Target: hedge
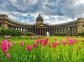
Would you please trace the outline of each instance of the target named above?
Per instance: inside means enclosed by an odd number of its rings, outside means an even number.
[[[7,29],[0,29],[0,35],[6,35],[17,36],[21,36],[22,35],[21,31],[17,30]]]
[[[53,35],[58,36],[65,36],[67,34],[60,32],[62,33],[56,33]]]
[[[31,36],[35,35],[35,34],[31,32],[27,32],[26,34],[27,36]]]
[[[84,31],[80,33],[78,33],[78,35],[83,36],[84,36]]]

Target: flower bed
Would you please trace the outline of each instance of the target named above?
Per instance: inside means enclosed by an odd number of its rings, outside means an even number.
[[[83,56],[84,52],[83,53],[84,49],[84,39],[82,38],[83,39],[79,38],[73,38],[68,36],[68,37],[63,38],[61,37],[57,38],[59,37],[49,38],[34,39],[32,38],[31,40],[31,38],[24,40],[25,38],[20,40],[19,37],[17,40],[17,38],[2,40],[2,42],[0,44],[0,62],[80,62],[78,61],[83,62],[84,60],[84,54]],[[21,41],[22,40],[24,41]]]

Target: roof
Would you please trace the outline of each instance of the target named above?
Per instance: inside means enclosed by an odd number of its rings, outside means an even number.
[[[36,21],[43,21],[43,17],[39,14],[39,15],[36,19]]]
[[[6,14],[1,14],[0,17],[0,19],[5,19],[9,21],[9,22],[17,25],[28,26],[35,26],[37,24],[30,25],[32,24],[27,24],[19,22],[17,22],[9,18],[8,17]],[[84,18],[78,18],[77,20],[70,22],[60,24],[50,25],[42,23],[41,25],[50,26],[62,26],[69,25],[76,24],[80,22],[84,23]],[[39,19],[43,20],[43,19],[39,13],[39,17],[38,15],[37,20],[41,20]]]

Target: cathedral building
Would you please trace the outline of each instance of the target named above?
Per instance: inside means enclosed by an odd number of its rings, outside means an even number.
[[[84,31],[84,18],[78,18],[77,20],[70,22],[59,24],[52,25],[44,24],[43,21],[44,21],[42,16],[39,14],[39,15],[36,19],[36,23],[32,25],[23,24],[21,23],[15,22],[11,19],[7,16],[9,15],[3,14],[1,14],[0,17],[0,27],[6,29],[10,29],[19,30],[23,32],[31,32],[37,35],[46,35],[46,32],[49,32],[51,36],[52,35],[53,35],[57,33],[63,33],[67,35],[78,35],[76,34],[80,33]]]

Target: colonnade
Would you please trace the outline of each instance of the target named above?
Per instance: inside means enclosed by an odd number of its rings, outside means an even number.
[[[74,27],[65,27],[53,28],[52,29],[53,33],[52,31],[52,35],[58,33],[63,33],[67,35],[76,35],[77,33],[77,26],[72,26]]]
[[[47,30],[51,35],[53,35],[57,33],[65,33],[67,35],[76,35],[77,33],[77,26],[72,26],[74,27],[61,27],[57,28],[59,27],[53,28],[54,27],[48,28],[43,27],[45,28],[35,28],[31,27],[27,28],[21,27],[9,27],[12,29],[19,30],[23,32],[32,32],[36,34],[37,35],[46,35]]]
[[[9,27],[9,29],[19,30],[23,32],[33,32],[33,28],[29,28],[21,27]]]
[[[26,27],[28,28],[22,27],[15,27],[11,26],[9,27],[10,29],[19,30],[23,32],[31,32],[36,34],[37,35],[46,35],[46,33],[48,30],[48,29],[44,27],[42,28],[28,27],[30,28]]]
[[[47,28],[34,28],[34,33],[37,35],[46,35],[47,30],[48,32]]]

